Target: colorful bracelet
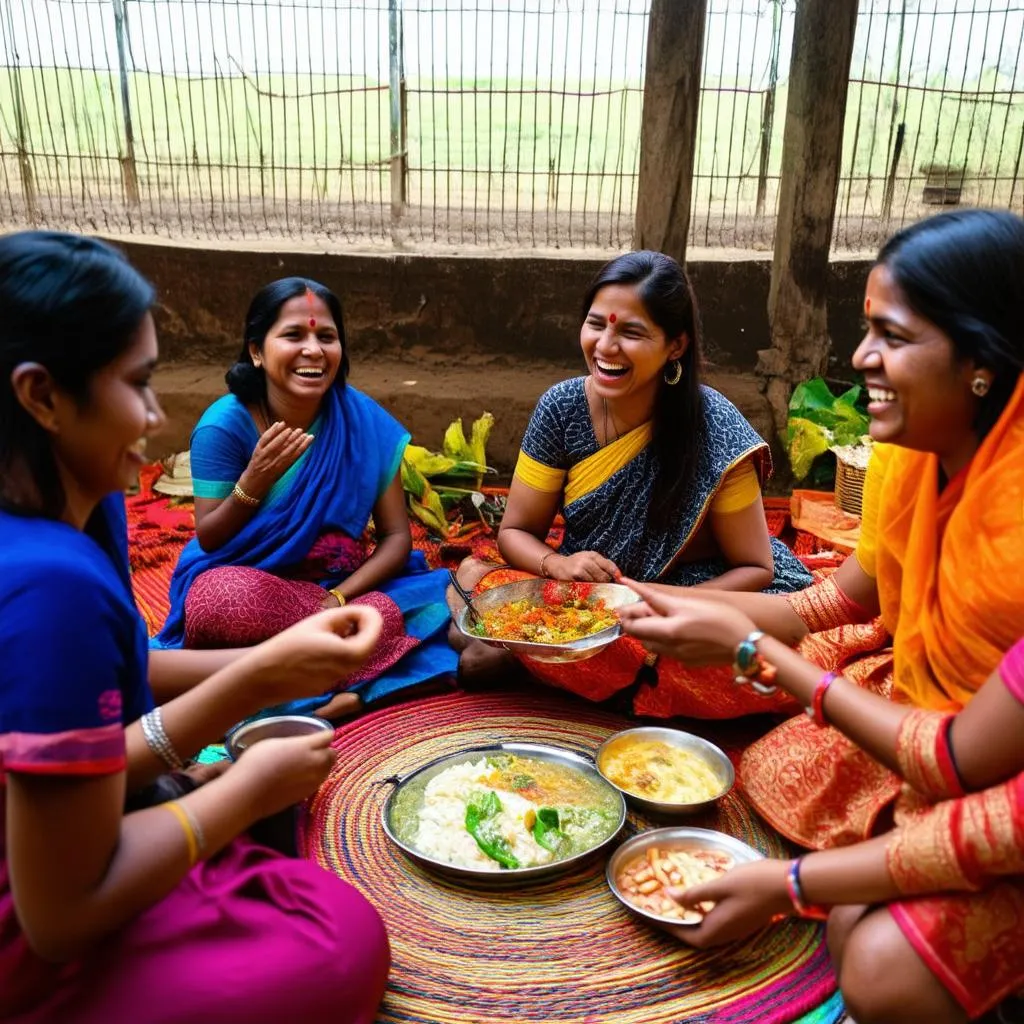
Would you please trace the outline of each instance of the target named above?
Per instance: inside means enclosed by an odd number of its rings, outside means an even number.
[[[830,671],[824,674],[819,680],[814,689],[810,706],[805,708],[806,713],[818,727],[823,727],[829,724],[824,714],[823,702],[828,691],[834,681],[839,677],[838,673]]]
[[[344,606],[346,603],[346,597],[342,594],[338,588],[333,588],[328,591],[338,602],[339,606]]]
[[[822,921],[827,920],[829,913],[828,909],[821,905],[809,904],[805,899],[800,881],[800,869],[802,858],[798,857],[791,861],[788,868],[786,881],[787,893],[793,906],[796,915],[802,918]]]
[[[236,483],[233,488],[232,494],[235,499],[246,506],[253,508],[258,507],[261,503],[261,499],[256,498],[248,494]]]
[[[763,632],[755,630],[739,643],[736,649],[733,662],[734,680],[737,685],[751,684],[753,689],[759,694],[767,696],[776,692],[777,687],[772,684],[776,674],[776,668],[765,660],[758,651],[757,644],[764,636]]]

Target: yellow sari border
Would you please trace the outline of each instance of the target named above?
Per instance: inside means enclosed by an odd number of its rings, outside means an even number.
[[[561,493],[566,471],[550,467],[534,459],[521,450],[519,454],[515,470],[513,475],[528,486],[536,490],[547,493]]]
[[[745,460],[760,456],[761,462],[755,465],[759,481],[770,474],[771,462],[770,449],[766,442],[761,441],[742,452],[727,465],[716,484],[707,495],[697,516],[689,532],[670,558],[660,570],[655,578],[655,582],[672,566],[703,524],[723,480]]]
[[[565,506],[595,491],[639,455],[650,442],[653,434],[653,424],[649,421],[634,429],[575,465],[569,471],[565,489]]]

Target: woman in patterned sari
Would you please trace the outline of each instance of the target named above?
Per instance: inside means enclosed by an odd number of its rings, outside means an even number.
[[[828,919],[828,940],[846,1007],[859,1024],[888,1021],[954,1024],[977,1018],[1024,985],[1024,753],[1019,737],[1024,726],[1024,639],[1011,648],[966,708],[957,713],[915,708],[888,700],[811,663],[775,638],[757,635],[750,617],[721,603],[673,596],[636,584],[645,602],[623,611],[624,628],[654,651],[701,664],[742,661],[750,674],[762,676],[770,664],[775,682],[807,707],[810,728],[840,733],[901,781],[892,829],[886,834],[843,848],[812,853],[792,861],[768,860],[736,868],[716,880],[671,894],[687,907],[706,901],[716,904],[699,925],[676,931],[680,940],[702,947],[743,938],[781,914]]]
[[[699,382],[700,354],[699,318],[691,286],[680,264],[661,253],[626,253],[600,270],[583,300],[580,342],[589,375],[558,383],[541,397],[525,435],[497,544],[510,569],[469,562],[460,567],[460,582],[485,589],[530,575],[562,580],[609,582],[621,573],[669,584],[738,590],[792,591],[808,585],[810,576],[791,552],[768,534],[759,485],[771,469],[767,446],[728,399]],[[718,718],[744,714],[756,703],[708,673],[696,673],[667,658],[656,666],[657,683],[644,682],[633,703],[637,713]],[[523,659],[535,678],[600,701],[635,684],[646,656],[637,642],[624,637],[590,661],[555,666]],[[492,653],[475,643],[462,654],[464,675]],[[557,513],[564,515],[566,534],[557,552],[545,542]]]
[[[862,531],[857,551],[828,580],[784,599],[752,595],[714,595],[714,600],[739,606],[763,631],[798,647],[810,661],[895,701],[934,711],[954,711],[966,705],[1024,629],[1024,220],[1007,212],[972,210],[945,213],[901,231],[885,245],[868,279],[864,308],[868,330],[854,357],[854,367],[864,374],[870,395],[871,434],[877,443],[865,486]],[[825,848],[863,840],[886,825],[901,780],[835,729],[817,729],[801,714],[778,727],[745,751],[738,774],[745,796],[776,829],[804,847]]]

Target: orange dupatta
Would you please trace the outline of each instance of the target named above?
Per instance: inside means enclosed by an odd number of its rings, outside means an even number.
[[[904,699],[920,708],[954,711],[965,704],[995,669],[1004,653],[1024,634],[1024,378],[1022,374],[1004,412],[963,472],[939,494],[937,456],[901,448],[891,451],[879,509],[876,572],[882,617],[894,640],[894,686]]]

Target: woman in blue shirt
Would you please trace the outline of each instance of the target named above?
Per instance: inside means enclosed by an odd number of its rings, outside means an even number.
[[[131,596],[122,492],[142,464],[142,441],[161,427],[164,417],[149,385],[157,354],[151,287],[114,249],[98,241],[55,233],[28,232],[0,238],[0,742],[0,1019],[24,1022],[71,1020],[88,1024],[129,1019],[166,1023],[205,1019],[339,1019],[364,1023],[374,1019],[390,961],[381,918],[357,892],[311,863],[293,860],[251,842],[242,834],[259,819],[309,796],[325,778],[333,761],[329,735],[258,743],[222,774],[180,798],[126,814],[125,803],[163,773],[261,707],[315,693],[357,670],[376,645],[381,619],[372,609],[340,608],[307,619],[157,709],[147,683],[147,637]]]

